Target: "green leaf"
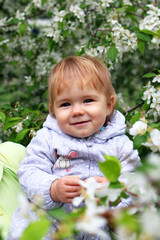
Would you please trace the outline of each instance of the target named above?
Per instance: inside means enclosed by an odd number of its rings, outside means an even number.
[[[0,112],[0,121],[3,123],[5,120],[6,119],[6,115],[2,112]]]
[[[137,38],[144,41],[149,42],[151,42],[151,38],[152,39],[150,35],[140,32],[136,32]]]
[[[142,143],[146,142],[147,138],[145,135],[138,135],[134,138],[133,142],[134,140],[134,147],[135,149],[139,149],[141,147]]]
[[[132,116],[130,122],[132,126],[136,121],[138,121],[141,116],[141,114],[139,112],[137,113]]]
[[[141,29],[141,32],[151,35],[160,37],[160,35],[157,30],[157,33],[154,32],[147,29],[143,29],[142,31]]]
[[[28,129],[24,129],[20,131],[17,135],[15,141],[18,142],[22,140],[27,134],[30,130]]]
[[[143,74],[142,78],[151,78],[156,76],[156,74],[154,73],[148,73],[144,75]]]
[[[145,42],[143,40],[139,40],[138,42],[138,46],[137,46],[139,50],[142,54],[143,56],[144,54],[145,46]]]
[[[123,185],[118,181],[114,182],[111,182],[109,186],[109,188],[117,189],[118,188],[123,188]]]
[[[47,232],[51,224],[49,220],[46,218],[41,218],[41,219],[35,222],[32,222],[25,230],[23,234],[20,239],[21,240],[27,240],[32,239],[37,240],[41,240],[42,238]]]
[[[23,22],[23,23],[20,24],[18,29],[19,29],[20,34],[23,36],[27,31],[27,24]]]
[[[114,61],[116,59],[118,52],[117,48],[115,47],[110,47],[107,52],[107,57],[112,61]]]
[[[47,1],[48,0],[46,0],[41,0],[42,7]]]
[[[13,122],[18,121],[24,119],[21,117],[11,117],[6,120],[9,122]]]
[[[111,182],[116,182],[119,176],[120,176],[121,168],[121,164],[118,158],[114,157],[115,156],[110,156],[105,154],[105,161],[103,162],[99,162],[98,164],[100,169],[108,180]]]
[[[60,208],[56,208],[56,209],[51,210],[48,212],[50,216],[51,216],[56,219],[60,220],[66,216],[67,215],[69,214],[67,213],[66,212],[64,209]]]

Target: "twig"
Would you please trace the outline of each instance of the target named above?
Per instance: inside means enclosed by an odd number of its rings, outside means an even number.
[[[100,39],[99,40],[96,36],[97,30],[95,33],[92,29],[89,21],[89,13],[88,15],[89,11],[87,10],[83,11],[85,12],[87,20],[87,26],[89,30],[89,31],[94,39],[98,42],[101,42]],[[91,11],[91,10],[90,9],[90,11]],[[93,10],[92,9],[92,11],[93,11]]]
[[[137,1],[136,0],[136,5],[137,5],[145,12],[147,12],[141,4]]]
[[[134,107],[129,110],[126,111],[122,114],[126,115],[126,114],[135,110],[138,108],[139,108],[144,104],[144,100],[143,102]]]
[[[158,8],[159,7],[159,3],[158,0],[155,0],[155,4]]]
[[[144,18],[142,17],[144,16],[136,14],[131,12],[125,11],[128,15],[129,14],[136,16],[140,18]]]
[[[3,0],[0,4],[0,10],[3,9],[3,6],[5,2],[5,0]]]

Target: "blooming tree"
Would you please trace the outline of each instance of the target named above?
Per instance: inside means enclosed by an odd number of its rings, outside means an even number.
[[[105,236],[100,227],[107,221],[112,224],[115,232],[123,239],[159,239],[158,223],[160,218],[159,210],[160,154],[160,85],[160,60],[159,56],[160,42],[160,2],[155,0],[125,0],[121,1],[115,0],[74,0],[70,1],[54,0],[24,0],[20,1],[0,0],[0,74],[1,78],[0,93],[0,137],[2,142],[8,140],[22,144],[26,146],[41,126],[48,112],[47,99],[47,81],[51,68],[62,58],[69,55],[81,55],[86,54],[99,57],[107,66],[110,71],[113,84],[117,93],[118,102],[117,107],[126,116],[127,134],[134,141],[134,146],[139,152],[143,165],[134,173],[127,174],[118,179],[119,176],[108,184],[91,190],[90,182],[84,185],[83,200],[87,204],[85,208],[69,215],[61,214],[65,217],[61,220],[61,228],[70,230],[62,234],[57,231],[56,239],[62,239],[81,230],[88,231],[94,234],[93,230],[99,231],[101,236]],[[46,229],[50,224],[50,216],[57,216],[55,212],[42,214],[37,210],[40,220],[37,224],[45,223]],[[114,208],[120,200],[130,195],[132,199],[132,204],[129,208],[119,209]],[[151,215],[154,220],[150,221]],[[105,190],[100,191],[101,187]]]

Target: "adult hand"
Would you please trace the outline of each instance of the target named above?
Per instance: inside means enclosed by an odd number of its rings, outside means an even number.
[[[50,192],[51,194],[52,199],[56,202],[71,203],[74,197],[80,196],[81,192],[80,193],[81,187],[79,184],[80,179],[78,176],[74,175],[69,175],[71,176],[65,176],[61,178],[56,180],[52,183]]]

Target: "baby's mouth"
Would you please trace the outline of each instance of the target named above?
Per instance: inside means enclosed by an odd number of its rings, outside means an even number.
[[[91,121],[89,120],[85,120],[87,121],[78,121],[70,124],[73,125],[82,125],[87,123]]]

